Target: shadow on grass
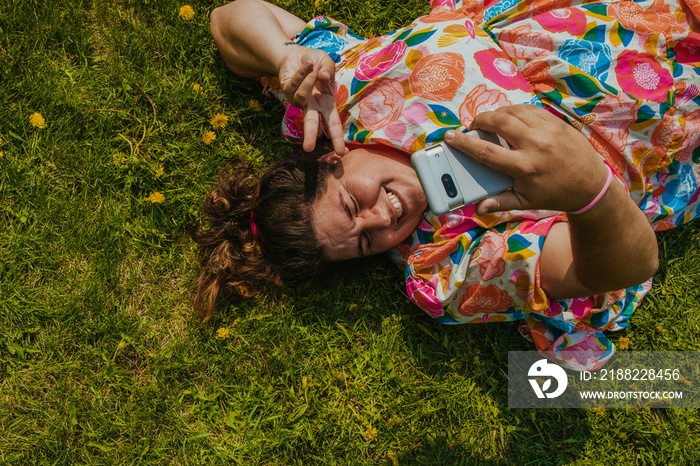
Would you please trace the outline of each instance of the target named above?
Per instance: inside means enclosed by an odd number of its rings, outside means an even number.
[[[337,325],[352,329],[361,329],[378,339],[388,330],[382,324],[396,318],[401,328],[398,332],[415,365],[416,372],[428,377],[431,385],[421,396],[430,403],[442,406],[435,414],[425,415],[424,422],[435,426],[435,433],[418,435],[413,448],[395,455],[400,464],[505,464],[509,462],[544,464],[563,464],[576,458],[591,437],[586,410],[555,410],[509,409],[507,401],[507,369],[508,351],[533,351],[534,347],[519,335],[516,323],[468,326],[439,326],[409,301],[405,293],[402,273],[386,258],[370,258],[365,261],[350,264],[332,277],[325,277],[312,284],[304,284],[284,292],[289,300],[298,304],[293,316],[304,325],[331,330]],[[462,417],[466,413],[451,413],[452,407],[476,412],[472,423],[457,427],[451,421],[440,425],[443,418]],[[474,384],[473,390],[466,392],[471,401],[460,401],[461,389],[455,386],[453,395],[444,395],[452,382]],[[390,391],[393,383],[396,396],[404,394],[401,383],[395,382],[387,374],[385,385]],[[462,440],[472,435],[483,437],[473,442]],[[483,423],[478,417],[484,413]],[[484,455],[484,444],[489,444]]]
[[[660,262],[658,270],[654,277],[654,281],[662,282],[666,280],[672,263],[687,256],[689,250],[700,238],[700,221],[696,220],[687,224],[674,229],[657,233],[657,237],[659,246],[659,258]]]
[[[263,154],[264,160],[256,161],[258,165],[268,165],[292,151],[292,145],[286,142],[281,132],[281,124],[285,113],[284,109],[276,99],[263,94],[263,87],[261,83],[255,80],[241,78],[233,74],[226,66],[221,57],[217,55],[210,68],[210,72],[216,80],[214,84],[221,94],[225,96],[226,104],[235,109],[236,117],[231,123],[234,130],[243,137],[245,142]]]

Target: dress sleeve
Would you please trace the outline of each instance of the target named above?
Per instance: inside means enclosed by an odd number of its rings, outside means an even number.
[[[547,235],[554,223],[567,220],[562,213],[539,211],[517,211],[476,216],[473,205],[440,217],[428,214],[413,236],[411,246],[405,253],[407,293],[412,301],[440,323],[449,324],[521,321],[519,332],[534,343],[543,355],[575,370],[597,368],[614,353],[614,346],[602,332],[627,327],[627,321],[650,287],[650,281],[636,287],[588,297],[563,300],[550,299],[540,285],[539,259]]]

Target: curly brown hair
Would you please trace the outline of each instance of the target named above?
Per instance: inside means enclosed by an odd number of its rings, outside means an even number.
[[[217,185],[206,197],[204,203],[205,218],[211,224],[207,230],[198,229],[191,237],[200,245],[199,263],[201,271],[196,286],[193,307],[206,321],[215,313],[217,301],[224,299],[253,297],[265,284],[280,286],[285,281],[322,272],[327,266],[322,245],[318,242],[311,224],[311,206],[323,193],[333,165],[318,159],[318,150],[310,154],[298,153],[273,165],[257,180],[245,162],[234,162],[220,172]],[[255,236],[251,229],[251,221],[255,222],[257,229]]]

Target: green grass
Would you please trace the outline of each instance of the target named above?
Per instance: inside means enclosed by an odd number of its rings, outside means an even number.
[[[195,250],[186,233],[200,220],[202,200],[220,168],[233,158],[243,158],[260,169],[291,151],[279,135],[280,107],[261,97],[259,85],[235,78],[223,67],[208,32],[208,13],[217,5],[194,2],[195,18],[186,22],[177,17],[181,3],[165,0],[0,0],[0,381],[0,464],[555,464],[695,464],[700,458],[700,419],[697,410],[511,410],[507,408],[507,351],[532,349],[511,324],[440,328],[411,304],[403,293],[400,273],[380,258],[367,269],[347,271],[318,285],[267,293],[246,302],[236,303],[205,325],[190,310],[190,292],[196,273]],[[633,350],[700,350],[700,224],[696,223],[660,235],[662,262],[654,288],[625,331]],[[306,19],[320,12],[343,19],[361,34],[381,34],[427,11],[426,0],[368,2],[352,0],[335,2],[278,2]],[[210,146],[201,142],[210,118],[220,111],[231,119]],[[29,115],[38,111],[47,119],[45,130],[29,126]],[[156,205],[143,200],[153,192],[162,192],[166,202]],[[230,331],[227,339],[216,336],[221,326]],[[261,101],[259,112],[248,105],[252,98]]]

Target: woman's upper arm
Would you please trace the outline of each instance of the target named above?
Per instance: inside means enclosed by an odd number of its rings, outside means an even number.
[[[261,0],[258,0],[262,3],[274,14],[286,35],[291,38],[301,32],[306,27],[306,22],[293,14],[277,6]]]
[[[282,9],[261,0],[237,0],[212,10],[209,29],[220,53],[230,70],[241,77],[257,78],[278,73],[281,60],[288,54],[290,48],[285,46],[291,37],[302,31],[306,23],[300,19]]]
[[[254,13],[257,6],[264,6],[274,16],[285,35],[290,38],[301,32],[306,25],[306,22],[289,12],[275,5],[269,3],[263,0],[237,0],[213,9],[211,16],[211,25],[212,33],[218,32],[221,34],[226,34],[226,26],[231,23],[234,18],[239,19],[240,15],[252,12]],[[249,26],[256,26],[254,19]]]
[[[553,225],[546,236],[539,260],[540,280],[540,285],[550,299],[564,299],[587,296],[591,296],[598,293],[582,285],[574,271],[573,254],[571,244],[569,227],[567,222],[562,221]]]

